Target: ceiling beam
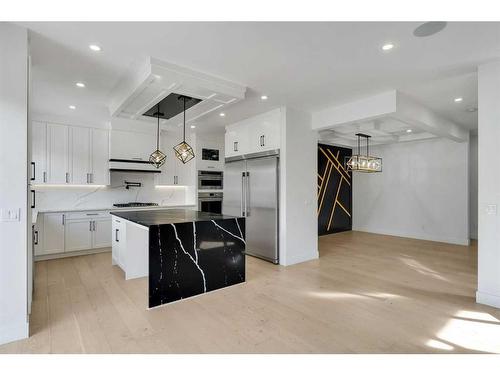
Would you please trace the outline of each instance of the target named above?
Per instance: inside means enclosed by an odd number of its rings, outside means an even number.
[[[368,122],[363,126],[376,132],[381,130],[376,119],[393,118],[438,137],[444,137],[457,142],[464,142],[468,140],[469,131],[427,108],[408,96],[396,90],[392,90],[380,94],[338,106],[332,107],[313,113],[312,118],[312,126],[313,130],[318,130],[335,129],[335,127],[349,125],[355,125],[359,128],[359,123]]]

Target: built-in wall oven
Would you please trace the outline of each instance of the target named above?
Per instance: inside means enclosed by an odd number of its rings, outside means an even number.
[[[214,213],[221,214],[222,212],[223,192],[199,192],[198,195],[198,210],[204,212]]]
[[[198,173],[198,190],[223,190],[223,171],[207,171],[199,170]]]

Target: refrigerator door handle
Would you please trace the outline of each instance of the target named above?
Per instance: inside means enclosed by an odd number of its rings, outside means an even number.
[[[241,209],[241,214],[244,218],[245,216],[244,203],[246,198],[245,191],[245,172],[242,172],[241,187],[241,199],[240,203]]]
[[[250,201],[250,173],[248,172],[246,172],[246,182],[245,195],[246,193],[245,202],[245,206],[246,216],[250,216],[250,211],[249,207],[251,206]]]

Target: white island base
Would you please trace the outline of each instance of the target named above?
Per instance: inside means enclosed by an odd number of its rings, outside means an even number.
[[[112,215],[112,231],[113,235],[112,242],[112,264],[117,265],[124,271],[126,280],[148,276],[149,272],[149,228]]]

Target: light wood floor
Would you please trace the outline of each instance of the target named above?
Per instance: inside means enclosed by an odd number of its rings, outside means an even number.
[[[247,283],[148,311],[147,306],[146,279],[125,281],[122,272],[111,264],[110,253],[105,253],[36,263],[36,281],[30,339],[0,346],[0,352],[12,353],[343,353],[500,352],[500,311],[474,303],[477,255],[476,246],[467,247],[356,232],[320,237],[320,259],[285,268],[247,257]]]

